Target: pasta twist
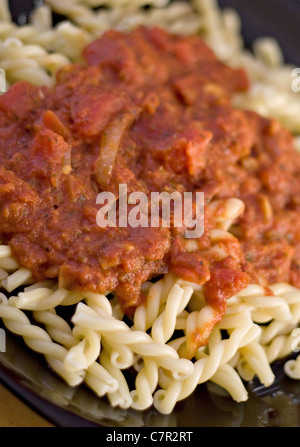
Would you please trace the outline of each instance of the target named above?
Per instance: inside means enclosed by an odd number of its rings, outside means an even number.
[[[6,245],[0,245],[0,268],[5,270],[8,272],[15,271],[19,266],[17,262],[12,258],[12,255],[10,247]],[[0,284],[5,287],[5,281]]]
[[[300,319],[300,295],[298,289],[286,283],[278,283],[270,286],[275,296],[264,296],[264,290],[261,286],[253,285],[238,293],[239,304],[246,305],[249,309],[251,313],[251,318],[258,323],[266,323],[262,327],[259,343],[253,344],[245,348],[240,351],[240,357],[236,365],[240,375],[246,380],[251,380],[255,374],[259,376],[262,382],[267,381],[264,377],[265,368],[261,366],[265,363],[265,357],[269,364],[278,359],[284,358],[292,353],[295,340],[293,331],[299,323]],[[293,374],[291,367],[291,362],[285,369]],[[233,297],[233,308],[238,302]]]
[[[256,285],[251,285],[246,289],[237,295],[245,305],[250,306],[252,319],[260,323],[270,323],[263,326],[260,339],[260,343],[264,348],[268,359],[270,363],[279,358],[283,358],[292,352],[293,339],[292,330],[299,324],[300,318],[300,294],[298,289],[286,283],[279,283],[269,286],[273,292],[275,296],[262,296],[263,292],[263,288]]]
[[[177,317],[186,307],[193,293],[193,287],[187,287],[183,288],[175,283],[171,290],[167,300],[166,306],[164,310],[154,322],[152,326],[151,335],[154,342],[159,343],[166,343],[172,336],[176,327]]]
[[[245,209],[245,205],[243,201],[239,199],[235,198],[229,198],[231,199],[221,200],[221,199],[210,202],[208,206],[211,212],[214,214],[216,222],[217,228],[224,230],[228,230],[236,220],[238,217],[242,215]]]
[[[74,373],[81,369],[85,371],[84,382],[99,396],[103,396],[110,392],[115,392],[118,387],[118,383],[103,366],[98,363],[98,359],[100,352],[100,338],[91,330],[76,326],[72,330],[66,321],[61,317],[57,315],[54,309],[47,311],[34,311],[33,314],[35,320],[45,325],[47,332],[54,340],[66,348],[67,350],[64,360],[64,366],[66,370]]]
[[[91,329],[84,328],[76,322],[73,330],[56,314],[54,308],[50,311],[34,311],[33,315],[36,320],[46,325],[47,332],[59,342],[65,346],[68,345],[68,352],[64,361],[64,365],[67,370],[75,371],[82,367],[86,372],[85,381],[89,387],[93,389],[98,395],[106,395],[113,405],[117,405],[126,408],[130,406],[137,409],[144,409],[149,407],[153,402],[153,393],[157,387],[158,375],[158,366],[155,358],[145,358],[143,366],[136,376],[136,389],[131,392],[129,397],[128,390],[124,383],[125,379],[121,370],[133,365],[135,358],[133,352],[128,346],[112,341],[105,334],[101,336]],[[112,315],[112,309],[109,302],[105,296],[92,293],[87,293],[87,298],[94,307],[99,313],[108,311],[108,315]],[[118,385],[113,387],[114,382],[110,383],[111,389],[107,384],[108,378],[112,380],[112,376]],[[91,351],[89,354],[86,350],[86,346],[87,342]],[[95,360],[100,355],[100,365]],[[100,354],[100,340],[102,345]],[[82,334],[84,338],[80,340]]]
[[[104,396],[110,393],[114,393],[119,387],[118,377],[115,378],[109,371],[98,362],[95,362],[90,365],[86,371],[85,382],[96,394],[100,397]]]
[[[132,350],[126,345],[119,343],[115,343],[111,341],[106,340],[105,336],[102,336],[101,341],[102,339],[102,345],[106,352],[110,357],[111,364],[115,367],[121,369],[125,369],[130,367],[134,364],[135,360],[135,356]]]
[[[13,75],[13,79],[22,80],[26,75],[25,68],[36,67],[37,62],[40,78],[36,77],[34,78],[38,84],[44,79],[48,81],[48,85],[52,84],[51,80],[58,69],[67,63],[80,61],[83,48],[92,40],[92,36],[86,31],[73,24],[69,20],[65,20],[52,27],[52,12],[49,6],[44,5],[36,9],[30,18],[30,23],[21,27],[18,26],[10,20],[0,21],[0,42],[2,41],[1,47],[7,57],[1,56],[1,66],[4,62],[11,71],[14,63],[21,70],[23,65],[23,71],[14,71]],[[51,74],[50,78],[45,75],[49,70]],[[31,58],[35,55],[35,59]],[[19,78],[20,75],[24,77]]]
[[[289,355],[293,352],[293,347],[295,339],[292,332],[288,335],[276,335],[274,339],[267,345],[262,345],[264,349],[269,362],[271,363],[279,359],[283,359]]]
[[[256,341],[251,343],[246,346],[241,348],[240,352],[241,356],[236,366],[240,376],[246,380],[249,381],[253,379],[256,374],[263,385],[268,386],[272,384],[275,378],[270,365],[268,358],[264,349],[259,342]]]
[[[214,375],[211,377],[210,381],[218,385],[228,392],[232,397],[235,401],[240,402],[247,400],[247,394],[245,390],[241,384],[241,380],[239,375],[236,370],[229,364],[221,365]]]
[[[215,328],[211,336],[209,346],[209,354],[202,349],[197,353],[197,360],[194,365],[194,371],[192,375],[183,380],[179,381],[173,380],[165,375],[161,375],[159,382],[162,389],[157,391],[154,395],[154,406],[161,412],[165,414],[171,412],[177,401],[181,400],[191,394],[198,385],[212,379],[220,367],[228,363],[241,347],[248,345],[259,337],[260,329],[256,324],[251,323],[244,326],[233,330],[228,339],[222,339],[218,328]],[[236,379],[235,399],[238,396],[241,401],[247,399],[247,394],[240,378],[235,374]],[[268,370],[270,371],[269,365],[267,365]]]
[[[274,296],[270,295],[266,295],[263,287],[256,285],[250,284],[247,288],[238,293],[237,295],[245,305],[249,307],[253,321],[260,323],[264,323],[272,321],[274,319],[281,321],[290,321],[292,317],[291,311],[288,303],[286,299],[282,296],[276,295]]]
[[[31,272],[27,269],[23,268],[19,268],[14,272],[9,275],[6,276],[1,282],[2,287],[8,291],[9,292],[11,292],[17,288],[26,284],[29,282],[32,282],[32,276]]]
[[[132,329],[143,331],[147,331],[153,324],[156,319],[160,313],[166,301],[169,288],[169,283],[171,279],[172,285],[174,281],[172,276],[167,274],[167,276],[153,284],[149,284],[149,286],[146,294],[146,298],[145,302],[140,305],[135,311],[133,325]]]
[[[108,373],[115,379],[118,384],[118,386],[116,390],[108,392],[107,396],[112,406],[118,406],[122,408],[129,408],[132,403],[132,399],[128,385],[126,380],[121,370],[113,365],[110,360],[110,358],[103,349],[100,356],[100,362]]]
[[[49,53],[39,45],[25,45],[19,39],[10,37],[0,43],[0,59],[1,67],[5,70],[7,79],[10,84],[20,80],[29,82],[35,85],[53,87],[55,80],[55,73],[69,62],[67,58],[61,54],[55,53],[51,54]]]
[[[67,305],[74,304],[82,300],[82,296],[80,293],[68,291],[66,289],[60,288],[56,286],[52,287],[48,287],[41,284],[40,286],[36,285],[33,287],[25,287],[24,292],[19,292],[17,296],[12,296],[11,301],[15,306],[24,310],[41,310],[39,311],[52,309],[60,305]]]
[[[217,0],[194,0],[193,3],[196,9],[201,16],[203,21],[203,30],[205,38],[211,48],[212,48],[219,58],[228,63],[233,59],[234,60],[240,52],[242,47],[241,30],[241,23],[240,19],[235,11],[231,9],[226,9],[223,13],[217,6]]]
[[[51,338],[56,342],[62,345],[68,349],[72,347],[78,342],[77,338],[73,334],[71,328],[65,319],[61,317],[56,313],[55,309],[52,309],[48,311],[34,311],[33,314],[34,319],[38,322],[44,324],[47,331]]]
[[[68,0],[63,5],[56,0],[46,0],[46,4],[54,11],[64,15],[81,27],[87,30],[94,35],[104,31],[110,28],[116,28],[127,31],[140,25],[154,26],[158,23],[174,32],[187,33],[187,23],[189,23],[189,33],[198,31],[201,25],[201,20],[194,12],[190,5],[185,2],[179,2],[174,4],[170,4],[169,0],[154,0],[150,1],[136,0],[112,0],[104,2],[97,1],[91,2]],[[109,10],[93,11],[95,3],[99,7],[105,5]],[[152,5],[151,11],[141,13],[140,7]]]
[[[158,368],[155,359],[151,358],[145,358],[143,366],[138,373],[135,381],[135,385],[136,389],[131,391],[132,403],[132,408],[140,410],[144,410],[150,407],[153,403],[153,393],[157,387],[158,381]]]
[[[53,369],[71,385],[74,386],[79,384],[83,381],[84,375],[84,371],[78,371],[74,372],[67,370],[64,366],[64,361],[68,351],[62,346],[56,343],[54,343],[48,333],[40,327],[32,324],[24,312],[12,306],[7,299],[2,293],[0,296],[0,315],[6,327],[13,333],[22,336],[25,342],[31,349],[44,355]]]
[[[291,379],[299,380],[300,378],[300,357],[299,354],[295,360],[293,360],[293,359],[286,362],[284,366],[284,370],[288,377],[293,378]]]
[[[158,365],[170,370],[174,374],[185,376],[192,374],[193,368],[193,364],[185,359],[180,359],[176,351],[169,346],[162,344],[155,343],[150,336],[145,332],[130,329],[125,323],[114,318],[101,311],[96,312],[83,303],[79,303],[76,311],[72,319],[73,323],[95,330],[109,342],[126,345],[136,354],[145,357],[151,357],[155,358]]]
[[[97,360],[100,354],[101,346],[101,340],[99,336],[93,331],[89,329],[76,326],[73,329],[73,334],[76,338],[80,340],[77,344],[71,347],[68,352],[64,361],[65,368],[72,371],[76,371],[81,369],[85,370]]]

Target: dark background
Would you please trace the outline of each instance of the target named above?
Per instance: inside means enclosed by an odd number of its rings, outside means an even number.
[[[251,45],[251,43],[257,36],[271,36],[276,38],[279,42],[285,56],[286,62],[293,63],[300,67],[300,0],[220,0],[219,3],[222,6],[229,6],[234,7],[242,18],[243,26],[243,32],[247,45]]]

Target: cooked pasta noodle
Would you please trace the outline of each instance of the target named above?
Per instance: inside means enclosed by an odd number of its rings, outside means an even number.
[[[122,408],[128,408],[132,405],[132,400],[129,388],[125,377],[121,370],[113,365],[112,364],[109,357],[104,350],[101,352],[100,361],[101,365],[103,365],[106,371],[110,373],[112,377],[114,377],[118,384],[117,390],[107,393],[107,395],[109,400],[113,406],[119,406]]]
[[[84,380],[89,387],[94,390],[97,395],[101,396],[105,395],[108,391],[112,391],[116,390],[118,385],[113,378],[97,361],[100,354],[101,346],[101,340],[94,332],[87,329],[76,327],[72,330],[66,321],[61,317],[57,315],[54,309],[50,311],[34,311],[33,315],[36,321],[44,324],[48,333],[52,339],[67,349],[66,355],[64,359],[64,366],[67,371],[76,371],[85,370],[85,375]]]
[[[165,309],[154,322],[152,326],[151,332],[151,336],[155,343],[166,343],[172,336],[174,332],[176,325],[177,317],[186,307],[188,303],[193,292],[192,286],[188,288],[182,289],[179,285],[175,284],[172,288],[169,294]]]
[[[90,365],[86,371],[85,379],[85,383],[100,397],[104,396],[108,393],[114,393],[119,387],[118,379],[114,377],[106,367],[104,367],[97,362],[95,362]]]
[[[85,370],[92,364],[97,360],[100,354],[101,346],[101,340],[99,336],[93,331],[86,328],[82,328],[79,326],[75,326],[72,331],[74,336],[80,341],[69,349],[68,353],[64,361],[65,368],[69,370]]]
[[[132,403],[132,407],[139,410],[143,410],[148,408],[152,406],[153,402],[153,394],[157,387],[158,381],[158,366],[156,360],[152,358],[145,358],[143,362],[143,367],[139,371],[136,377],[135,384],[135,390],[131,391]]]
[[[216,372],[210,380],[214,383],[218,385],[225,390],[232,396],[235,401],[240,402],[247,400],[247,394],[241,382],[240,377],[235,369],[228,364],[225,364],[220,366]]]
[[[22,336],[26,344],[32,349],[43,354],[52,368],[72,386],[80,384],[83,381],[84,373],[83,369],[74,373],[68,370],[64,366],[64,361],[68,351],[62,346],[52,341],[48,333],[38,326],[31,324],[24,312],[9,304],[5,296],[1,293],[0,315],[6,327],[12,332]]]
[[[125,369],[131,367],[135,361],[135,357],[133,352],[131,348],[121,343],[114,343],[111,341],[106,341],[105,337],[102,337],[101,342],[102,340],[102,345],[110,359],[112,365],[120,369]]]
[[[179,358],[178,353],[166,344],[155,343],[147,333],[140,331],[132,330],[122,321],[117,320],[104,313],[95,312],[83,303],[79,303],[76,311],[72,319],[74,323],[79,324],[84,327],[91,328],[105,337],[107,341],[115,343],[122,343],[129,346],[136,354],[145,357],[155,357],[159,366],[172,370],[172,374],[177,374],[188,375],[192,373],[193,367],[191,362]]]
[[[294,379],[299,380],[300,376],[300,356],[299,356],[295,359],[297,360],[290,360],[285,363],[284,368],[286,374],[290,377]]]
[[[228,230],[237,219],[240,215],[241,216],[245,209],[245,205],[242,200],[235,198],[224,200],[214,200],[210,202],[208,206],[211,211],[215,214],[216,218],[216,223],[217,227],[224,230]]]
[[[77,339],[74,335],[70,326],[65,319],[59,316],[55,310],[56,309],[52,309],[48,311],[34,311],[33,316],[36,321],[41,323],[45,325],[47,331],[53,340],[59,343],[68,349],[72,347],[77,343]]]
[[[15,289],[25,284],[29,281],[32,281],[32,277],[31,272],[27,269],[23,268],[19,268],[18,270],[9,275],[4,278],[1,282],[2,287],[6,289],[8,292],[12,292]]]
[[[182,400],[193,392],[197,385],[213,378],[221,366],[228,364],[231,359],[238,350],[245,346],[251,345],[252,341],[257,339],[260,331],[259,327],[251,323],[243,328],[235,329],[227,340],[220,340],[217,326],[214,330],[211,336],[209,346],[210,351],[208,355],[201,349],[196,355],[197,360],[194,365],[194,370],[192,375],[183,380],[177,381],[165,377],[159,381],[162,389],[157,391],[154,395],[154,405],[163,413],[168,413],[172,411],[177,401]],[[240,396],[241,401],[247,400],[247,392],[240,378],[238,379],[234,381],[236,388],[234,392],[235,396]],[[269,373],[265,373],[265,378],[269,379],[272,372],[265,357],[264,365]],[[216,342],[214,344],[214,338],[216,338]]]

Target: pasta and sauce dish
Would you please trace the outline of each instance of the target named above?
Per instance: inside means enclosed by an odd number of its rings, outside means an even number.
[[[8,88],[0,97],[0,278],[1,282],[0,315],[5,328],[22,337],[27,345],[44,356],[52,369],[73,388],[83,383],[114,406],[144,410],[153,406],[162,414],[171,414],[177,402],[189,396],[199,384],[210,381],[225,389],[237,403],[248,399],[245,383],[257,376],[263,385],[271,385],[274,379],[271,365],[275,360],[286,357],[297,349],[295,334],[300,320],[300,157],[298,153],[300,125],[299,99],[291,88],[291,67],[284,65],[277,43],[268,39],[258,42],[254,56],[243,50],[236,12],[229,10],[222,13],[212,1],[201,0],[190,3],[48,0],[33,12],[30,25],[18,26],[12,23],[5,4],[0,11],[0,65],[6,72]],[[187,225],[177,226],[178,209],[171,207],[169,226],[159,217],[159,225],[150,225],[150,209],[146,207],[147,226],[135,208],[140,199],[161,192],[171,195],[203,193],[203,230],[199,237],[187,237]],[[118,210],[116,225],[100,226],[97,221],[99,193],[108,193],[115,197],[114,206],[120,203],[120,184],[137,200],[126,203],[126,217],[135,215],[135,225],[121,225],[125,210]],[[298,359],[286,361],[285,370],[290,377],[300,378]],[[51,22],[52,11],[64,16],[66,20],[54,26]],[[64,308],[72,309],[70,320],[63,317]],[[128,372],[134,376],[134,386],[127,381]]]

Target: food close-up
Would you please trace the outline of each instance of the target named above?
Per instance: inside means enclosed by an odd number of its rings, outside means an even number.
[[[300,360],[298,356],[300,337],[300,73],[296,55],[285,53],[284,44],[265,25],[249,43],[243,31],[267,12],[259,7],[246,19],[233,3],[211,0],[176,1],[160,0],[50,0],[26,2],[0,0],[0,380],[54,425],[82,425],[114,427],[189,426],[299,426]],[[294,19],[300,21],[300,7],[290,0],[298,15]]]

